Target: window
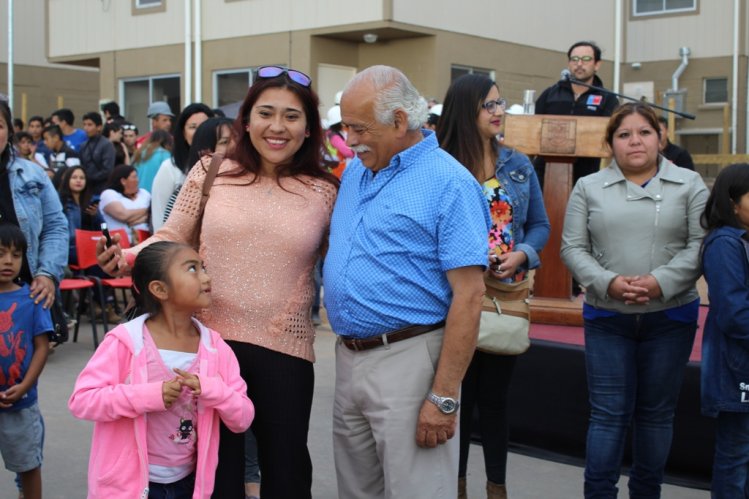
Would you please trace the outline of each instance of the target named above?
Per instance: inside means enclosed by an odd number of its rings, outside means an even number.
[[[135,16],[138,15],[166,12],[166,0],[132,0],[131,9],[131,14]]]
[[[253,73],[252,69],[245,69],[243,70],[237,70],[215,71],[213,77],[213,107],[220,107],[242,101],[246,95],[248,87],[252,84],[252,77]]]
[[[495,72],[492,70],[459,65],[451,65],[451,81],[453,81],[461,76],[468,74],[477,74],[484,75],[488,77],[493,80],[495,80]]]
[[[703,101],[706,104],[722,104],[728,102],[728,78],[704,78]]]
[[[697,11],[697,0],[633,0],[633,16],[643,16],[660,14],[664,14]]]
[[[181,107],[181,87],[179,75],[164,75],[142,78],[120,80],[120,106],[124,116],[138,127],[140,133],[142,134],[150,130],[150,122],[146,115],[148,107],[153,101],[164,101],[168,103],[175,116],[179,114]]]

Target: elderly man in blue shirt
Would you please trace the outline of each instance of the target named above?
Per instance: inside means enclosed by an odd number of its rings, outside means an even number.
[[[458,448],[457,425],[461,382],[475,347],[484,290],[483,273],[488,262],[487,234],[492,223],[480,186],[468,171],[438,146],[434,133],[419,129],[426,118],[426,106],[409,80],[398,69],[375,65],[359,73],[345,88],[341,103],[343,123],[348,126],[347,144],[358,154],[345,171],[332,218],[329,249],[324,266],[325,303],[333,331],[340,337],[336,347],[336,382],[333,431],[339,497],[352,498],[421,497],[454,499],[457,491]]]

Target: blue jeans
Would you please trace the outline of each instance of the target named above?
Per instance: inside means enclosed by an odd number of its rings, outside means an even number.
[[[713,468],[712,487],[712,499],[729,499],[749,497],[749,413],[720,412],[717,419],[715,453]]]
[[[190,499],[193,497],[195,484],[195,473],[191,473],[191,474],[176,482],[165,484],[149,482],[149,499]]]
[[[586,447],[586,461],[584,490],[586,498],[617,498],[617,487],[627,431],[632,424],[633,462],[629,478],[630,498],[659,498],[665,464],[671,447],[674,413],[685,369],[692,347],[696,330],[696,322],[687,323],[669,319],[664,311],[643,314],[622,314],[585,320],[585,345],[587,376],[591,411]]]

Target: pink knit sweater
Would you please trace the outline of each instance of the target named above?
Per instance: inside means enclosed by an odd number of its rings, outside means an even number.
[[[199,252],[212,279],[213,306],[198,317],[209,327],[219,332],[224,339],[246,342],[314,362],[313,344],[315,332],[310,319],[310,308],[314,293],[312,271],[326,237],[337,192],[336,187],[326,181],[306,176],[280,179],[281,189],[274,179],[263,177],[251,184],[252,173],[236,177],[220,176],[224,172],[236,169],[237,163],[224,159],[210,192],[201,228],[197,228],[199,204],[206,171],[197,166],[190,171],[166,224],[144,243],[127,251],[134,255],[146,245],[161,240],[191,242],[195,231],[200,230]]]

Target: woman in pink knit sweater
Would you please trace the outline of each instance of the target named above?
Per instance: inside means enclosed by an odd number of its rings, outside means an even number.
[[[314,383],[314,330],[309,313],[313,295],[312,269],[324,246],[337,190],[337,180],[320,167],[322,143],[318,99],[307,76],[296,71],[271,66],[258,69],[258,76],[244,100],[234,125],[234,147],[227,155],[212,186],[200,225],[199,202],[209,160],[191,170],[166,224],[144,243],[123,253],[116,244],[105,251],[101,242],[99,262],[107,272],[120,275],[129,271],[129,263],[143,246],[159,240],[190,242],[199,233],[199,253],[212,275],[213,305],[198,318],[209,327],[219,332],[235,352],[257,413],[252,428],[257,438],[264,498],[311,498],[312,464],[306,444]],[[235,434],[222,427],[214,497],[243,499],[244,435]]]

